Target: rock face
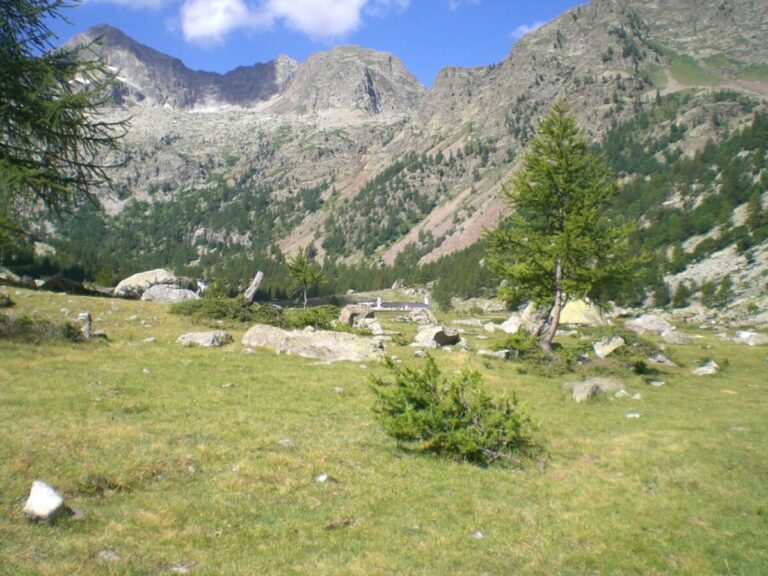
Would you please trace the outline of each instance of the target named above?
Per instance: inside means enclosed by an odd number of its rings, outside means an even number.
[[[575,402],[580,403],[588,400],[611,392],[615,392],[624,389],[624,384],[617,380],[609,378],[594,378],[581,382],[570,382],[565,384],[564,387],[572,389],[572,398]]]
[[[460,336],[458,332],[447,327],[443,326],[426,326],[419,329],[415,337],[414,345],[433,348],[458,344],[460,340]]]
[[[176,303],[191,300],[196,300],[200,298],[195,292],[175,286],[163,284],[156,284],[144,291],[140,299],[143,301],[149,301],[159,303]]]
[[[616,336],[604,338],[594,344],[593,349],[598,358],[605,358],[621,347],[624,346],[625,342],[623,338]]]
[[[245,333],[242,339],[242,344],[246,346],[256,346],[268,348],[282,354],[295,355],[332,362],[345,360],[358,362],[379,360],[382,356],[382,350],[381,345],[367,338],[352,334],[320,330],[314,331],[288,331],[268,325],[255,325]]]
[[[65,504],[64,498],[52,487],[43,481],[35,480],[32,485],[31,491],[23,509],[24,513],[31,518],[39,520],[50,520],[59,515],[69,511]]]
[[[354,326],[360,319],[373,318],[375,317],[374,311],[365,306],[357,305],[348,305],[343,308],[340,313],[339,320],[340,323],[347,326]]]
[[[219,330],[208,332],[196,332],[184,334],[176,340],[181,346],[186,347],[198,346],[203,347],[219,347],[232,342],[232,337],[227,331]]]
[[[113,294],[118,297],[129,298],[140,298],[143,293],[152,286],[161,284],[168,285],[172,285],[178,283],[178,278],[170,271],[163,269],[155,269],[149,271],[138,273],[123,280],[115,287]]]

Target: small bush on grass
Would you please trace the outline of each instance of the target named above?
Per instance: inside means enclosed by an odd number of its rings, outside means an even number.
[[[284,310],[284,317],[287,328],[303,328],[307,326],[311,326],[317,329],[333,330],[339,315],[339,308],[332,305],[322,305],[324,306],[311,307],[306,309],[300,308],[292,308]]]
[[[0,315],[0,338],[4,338],[36,343],[47,341],[61,341],[80,342],[84,340],[79,325],[69,322],[57,323],[46,320],[23,316]]]
[[[171,313],[183,316],[189,316],[196,320],[226,320],[242,322],[251,322],[254,318],[255,307],[246,302],[245,298],[240,297],[231,299],[225,298],[205,298],[194,300],[190,300],[174,304],[170,308]]]
[[[0,308],[8,308],[13,306],[14,304],[9,295],[0,293]]]
[[[530,455],[535,451],[532,436],[534,425],[526,408],[518,403],[516,398],[495,400],[485,391],[480,373],[466,370],[454,379],[443,377],[432,357],[428,355],[424,370],[400,368],[387,358],[387,365],[394,376],[393,380],[376,377],[372,378],[372,387],[376,397],[373,410],[376,418],[383,426],[388,435],[401,442],[413,444],[420,450],[484,465],[499,460],[520,461],[521,457]]]
[[[555,344],[556,350],[555,354],[547,354],[542,351],[536,337],[521,329],[517,333],[508,335],[492,347],[497,350],[511,350],[513,359],[521,361],[533,372],[551,376],[557,376],[578,370],[578,356],[583,351],[561,347]],[[529,371],[524,368],[523,372]]]
[[[175,314],[192,317],[195,321],[206,321],[225,320],[246,323],[255,323],[266,324],[286,329],[295,328],[301,329],[307,326],[312,326],[317,329],[331,329],[339,313],[339,308],[328,305],[304,309],[296,308],[285,309],[271,304],[250,304],[242,297],[234,298],[206,298],[178,303],[171,306],[170,311]]]

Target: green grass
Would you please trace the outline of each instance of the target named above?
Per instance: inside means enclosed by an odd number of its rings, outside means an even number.
[[[748,80],[760,82],[768,82],[768,64],[761,64],[759,65],[754,65],[749,67],[744,70],[744,78]]]
[[[668,78],[664,69],[659,64],[652,64],[642,67],[641,73],[650,83],[654,89],[664,89],[668,82]]]
[[[92,311],[95,329],[105,329],[110,342],[30,344],[0,340],[0,574],[171,574],[174,563],[194,562],[194,574],[767,574],[765,535],[768,531],[768,392],[765,379],[767,349],[721,343],[712,336],[666,350],[683,367],[662,372],[666,387],[649,388],[639,376],[627,376],[628,389],[641,392],[642,400],[605,400],[574,405],[560,385],[568,378],[519,373],[522,366],[459,352],[435,352],[435,358],[446,375],[468,366],[482,372],[493,394],[514,391],[533,410],[547,454],[521,469],[498,467],[484,468],[406,452],[389,439],[372,418],[369,373],[385,374],[381,365],[327,364],[260,351],[245,355],[238,341],[248,325],[230,325],[236,343],[219,350],[183,349],[174,343],[177,335],[200,327],[151,303],[93,299],[20,291],[14,312],[63,320],[61,308]],[[52,482],[86,518],[48,525],[26,522],[21,510],[33,478]],[[690,370],[706,355],[729,363],[721,374],[708,378],[691,377]],[[420,365],[411,348],[390,345],[388,349],[410,366]],[[490,347],[496,337],[477,331],[467,336],[475,348]],[[99,551],[116,550],[119,561],[98,560]],[[412,334],[415,327],[392,323],[389,315],[384,325]],[[331,476],[324,484],[313,479],[322,472]],[[628,412],[640,412],[640,419],[626,419]],[[568,347],[580,341],[562,339]],[[290,437],[293,447],[279,444]]]
[[[674,78],[682,84],[691,86],[706,85],[712,85],[717,83],[717,79],[699,65],[695,59],[687,55],[676,55],[673,59],[671,64],[670,71]]]

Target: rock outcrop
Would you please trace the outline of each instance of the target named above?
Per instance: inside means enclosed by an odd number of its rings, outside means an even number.
[[[268,325],[255,325],[246,332],[242,339],[242,344],[246,346],[255,346],[267,348],[281,354],[295,355],[329,362],[342,361],[351,361],[358,362],[380,360],[384,354],[380,343],[375,342],[368,338],[346,333],[319,330],[313,331],[288,331]]]
[[[149,301],[159,303],[176,303],[191,300],[196,300],[200,298],[196,293],[190,290],[171,285],[163,284],[156,284],[144,291],[140,299],[143,301]]]
[[[113,292],[114,296],[126,298],[132,298],[137,299],[141,297],[146,290],[155,285],[174,285],[178,282],[178,278],[171,272],[165,269],[156,269],[135,274],[125,279],[118,283]]]

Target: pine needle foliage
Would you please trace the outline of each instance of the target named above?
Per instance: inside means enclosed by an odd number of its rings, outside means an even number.
[[[116,151],[118,139],[125,133],[127,122],[105,120],[99,112],[112,98],[113,77],[102,61],[94,57],[91,45],[54,49],[52,41],[54,35],[47,24],[54,19],[65,19],[61,11],[78,3],[61,0],[9,0],[0,3],[0,136],[0,230],[7,237],[29,234],[30,224],[24,216],[41,204],[58,212],[83,199],[95,201],[95,189],[109,184],[108,169],[117,162],[106,160],[105,152]]]
[[[534,451],[532,436],[534,424],[526,407],[518,403],[516,398],[493,399],[483,385],[482,377],[478,372],[465,371],[453,379],[443,376],[432,357],[428,355],[423,369],[400,368],[388,357],[387,366],[394,376],[392,380],[379,377],[372,377],[372,388],[376,397],[373,409],[376,418],[388,435],[400,442],[412,445],[418,450],[483,465],[499,460],[517,462]]]

